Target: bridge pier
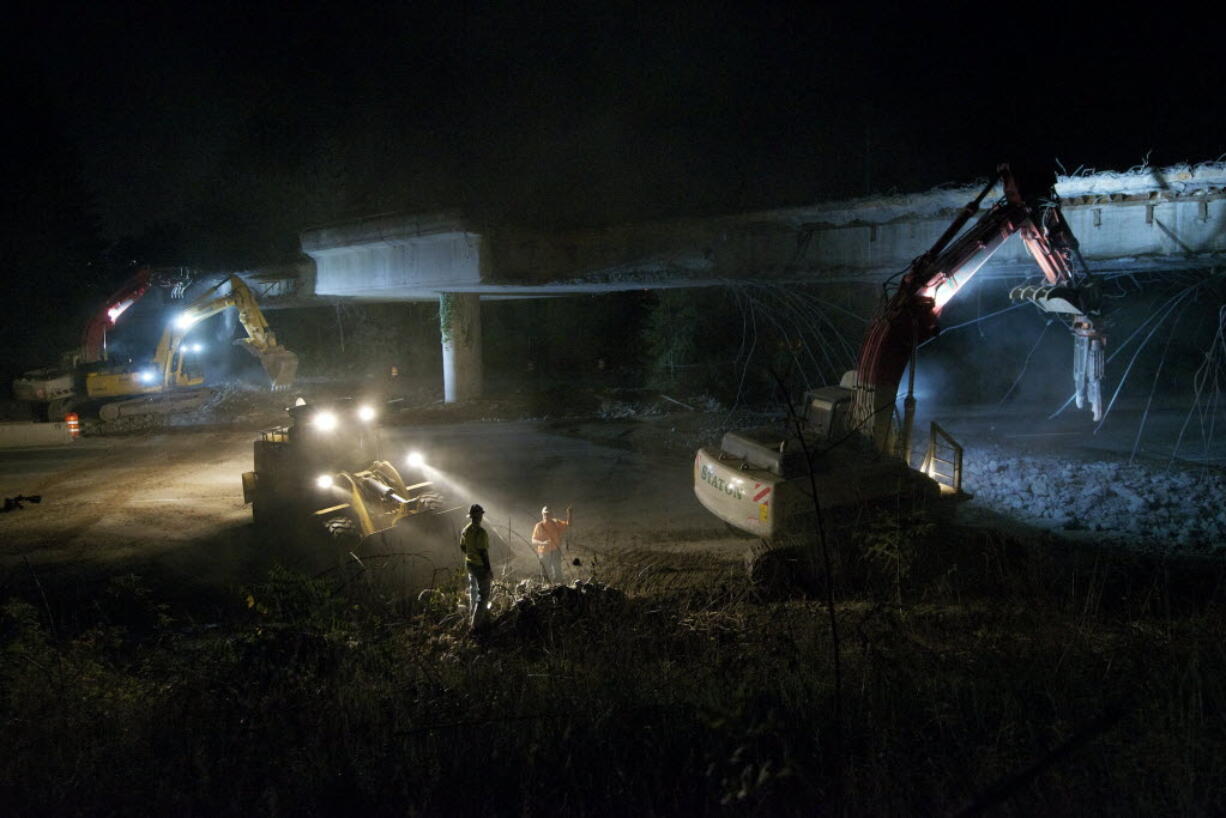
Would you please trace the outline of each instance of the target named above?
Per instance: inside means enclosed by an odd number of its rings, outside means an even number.
[[[440,325],[444,382],[444,402],[451,403],[480,397],[482,390],[482,373],[480,299],[477,293],[444,293],[440,294]]]

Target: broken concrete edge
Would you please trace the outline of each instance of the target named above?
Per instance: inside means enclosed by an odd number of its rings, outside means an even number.
[[[1080,170],[1069,175],[1057,176],[1056,191],[1063,199],[1094,195],[1132,195],[1161,192],[1170,195],[1195,195],[1199,193],[1221,192],[1226,186],[1226,161],[1220,158],[1215,161],[1209,161],[1196,164],[1183,163],[1163,168],[1152,167],[1143,164],[1122,172],[1112,171]]]

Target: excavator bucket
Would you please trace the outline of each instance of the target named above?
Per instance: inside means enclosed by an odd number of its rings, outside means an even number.
[[[296,354],[280,346],[276,346],[258,353],[259,359],[270,379],[274,390],[283,390],[288,389],[293,385],[298,367],[298,358]]]

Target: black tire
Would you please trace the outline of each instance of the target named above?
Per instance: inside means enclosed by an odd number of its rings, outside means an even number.
[[[278,503],[274,495],[270,492],[256,488],[252,503],[252,518],[256,527],[265,530],[277,529],[287,523],[287,511],[283,503]]]
[[[417,499],[419,508],[431,512],[440,510],[444,507],[442,495],[432,492],[423,492]]]
[[[325,519],[322,524],[322,530],[327,539],[328,559],[332,560],[336,568],[336,578],[342,587],[348,586],[353,580],[366,575],[366,567],[350,555],[357,552],[362,540],[357,524],[350,516],[339,514]]]
[[[323,527],[331,543],[343,554],[355,549],[360,542],[361,538],[355,521],[347,515],[335,515],[324,520]]]
[[[258,528],[262,529],[267,527],[270,523],[271,516],[269,506],[270,501],[266,498],[257,493],[252,502],[252,516],[253,524]]]

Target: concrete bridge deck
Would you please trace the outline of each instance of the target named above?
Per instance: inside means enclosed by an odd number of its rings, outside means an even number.
[[[460,214],[388,215],[303,232],[302,249],[315,261],[314,295],[379,300],[434,300],[443,292],[476,293],[489,297],[537,296],[657,287],[699,286],[743,279],[793,280],[811,282],[881,279],[902,269],[931,244],[958,211],[979,191],[976,184],[928,191],[713,218],[629,225],[593,230],[547,233],[470,225]],[[1093,271],[1102,273],[1203,268],[1226,261],[1226,163],[1059,177],[1056,187],[1065,214]],[[1021,241],[1009,241],[979,275],[1025,275],[1035,269]]]
[[[272,295],[302,298],[340,298],[373,301],[440,300],[446,400],[476,396],[480,391],[480,299],[539,297],[650,288],[695,287],[751,281],[823,283],[880,282],[926,250],[961,208],[978,193],[981,183],[705,219],[688,219],[557,233],[475,225],[456,212],[381,215],[303,232],[301,246],[315,268],[268,283]],[[1091,172],[1059,177],[1055,188],[1090,269],[1099,274],[1155,272],[1209,268],[1226,262],[1226,161],[1161,168],[1143,167],[1124,172]],[[1009,240],[978,274],[983,277],[1024,277],[1038,273],[1021,240]]]

